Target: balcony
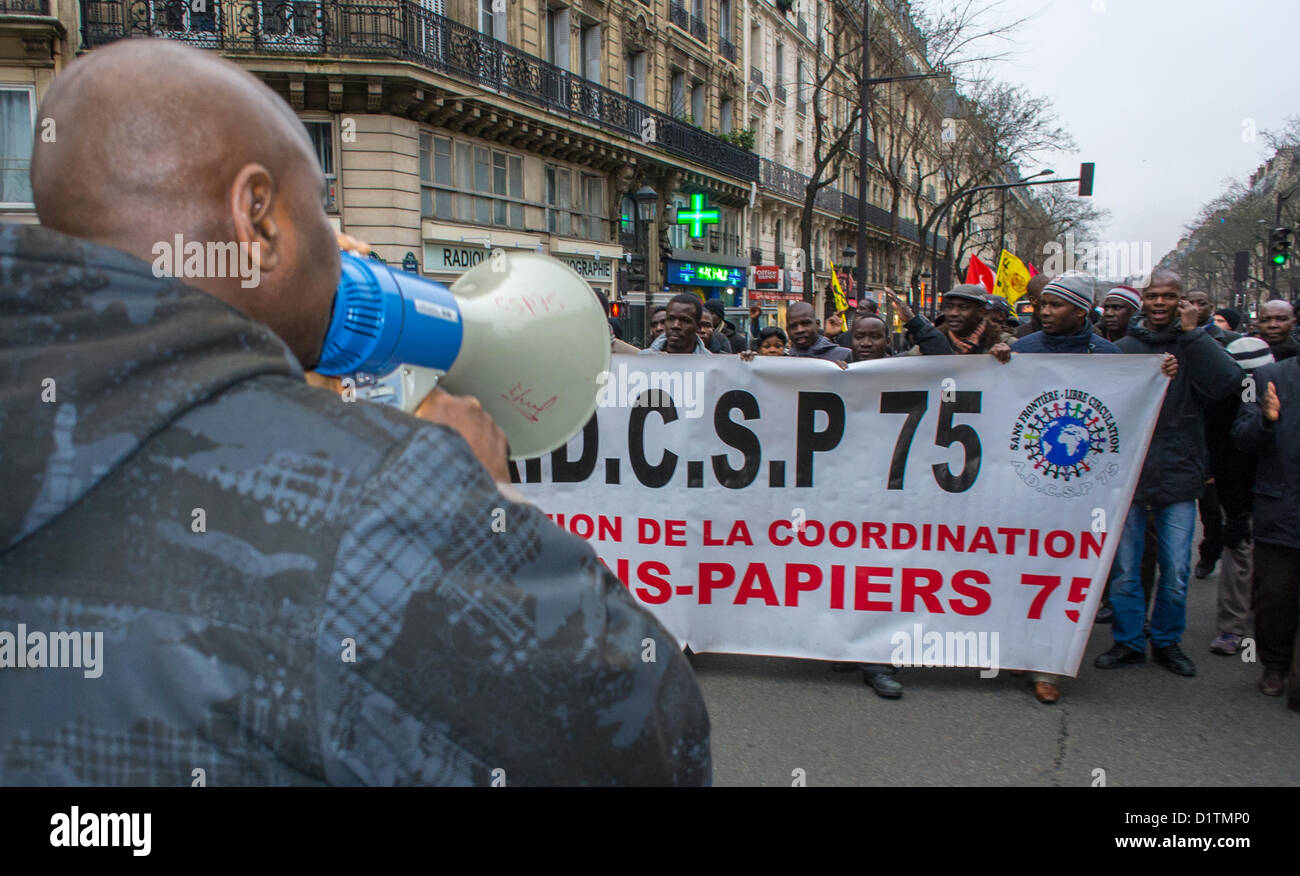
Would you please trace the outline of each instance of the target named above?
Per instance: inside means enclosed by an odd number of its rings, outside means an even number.
[[[819,273],[826,271],[825,261],[821,258],[816,258],[814,265],[814,270]]]
[[[690,20],[691,16],[684,5],[674,2],[670,4],[670,21],[682,29],[688,31],[690,27]]]
[[[806,100],[796,100],[796,113],[801,116],[806,116],[808,104]]]
[[[708,40],[708,28],[705,20],[692,14],[690,17],[690,31],[693,36],[702,42],[707,44]]]
[[[763,264],[763,250],[760,248],[750,248],[750,263],[755,266]]]
[[[725,59],[734,63],[737,61],[738,53],[738,48],[725,37],[721,37],[719,43],[719,51]]]
[[[50,0],[0,0],[0,14],[20,14],[50,16]]]
[[[574,122],[586,123],[741,180],[757,181],[759,173],[758,156],[684,122],[423,8],[417,1],[397,0],[385,5],[331,0],[269,3],[258,0],[208,0],[208,14],[191,13],[192,0],[81,0],[82,45],[89,49],[128,37],[164,37],[233,55],[249,54],[309,58],[314,64],[334,57],[407,62],[546,110]],[[649,130],[653,135],[643,141],[642,132]]]
[[[752,84],[763,87],[764,83],[763,73],[759,68],[751,66],[750,75],[750,80]]]
[[[800,33],[806,37],[808,35],[806,18],[802,15],[798,15],[797,20],[797,26]]]
[[[773,93],[776,99],[781,102],[784,103],[787,97],[786,88],[779,83],[774,86]]]
[[[779,267],[784,267],[786,263],[785,254],[783,250],[778,249],[775,251],[774,264]]]

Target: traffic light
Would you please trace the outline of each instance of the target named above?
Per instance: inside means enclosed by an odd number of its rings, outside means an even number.
[[[1091,162],[1081,163],[1079,184],[1078,191],[1078,196],[1091,196],[1093,193],[1093,187],[1095,168],[1095,163]]]
[[[1273,265],[1280,266],[1286,265],[1290,254],[1291,239],[1292,229],[1285,227],[1276,227],[1270,231],[1268,251],[1269,260]]]
[[[621,318],[623,315],[623,302],[619,301],[613,301],[610,305],[610,316],[614,318]]]

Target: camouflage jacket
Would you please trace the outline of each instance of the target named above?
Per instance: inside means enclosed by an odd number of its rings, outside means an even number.
[[[505,499],[458,434],[378,404],[351,402],[305,383],[300,365],[277,335],[224,303],[177,280],[154,278],[150,265],[131,256],[31,225],[0,228],[0,734],[0,784],[182,785],[397,784],[707,784],[711,778],[708,719],[694,675],[668,632],[634,600],[584,542],[559,530],[535,508]]]

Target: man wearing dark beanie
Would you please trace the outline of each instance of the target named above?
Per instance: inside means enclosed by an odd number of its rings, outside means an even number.
[[[1241,322],[1241,316],[1239,312],[1232,308],[1225,307],[1215,311],[1213,317],[1214,321],[1221,328],[1227,331],[1238,332]]]

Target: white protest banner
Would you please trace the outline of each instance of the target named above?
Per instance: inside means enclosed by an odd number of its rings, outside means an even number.
[[[521,492],[562,527],[580,536],[682,643],[695,650],[910,665],[956,665],[1076,674],[1167,384],[1157,355],[1016,355],[1004,366],[990,356],[902,356],[849,366],[808,359],[690,355],[615,356],[594,419],[564,449],[511,466]]]

